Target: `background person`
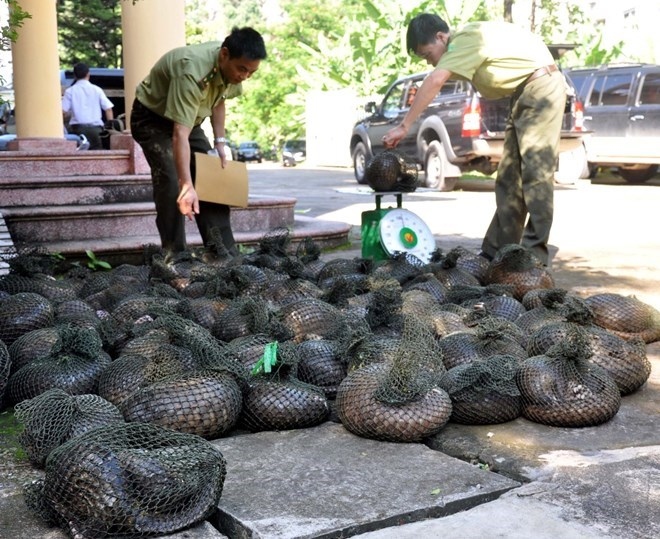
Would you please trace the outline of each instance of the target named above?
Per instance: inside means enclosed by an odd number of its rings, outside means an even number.
[[[230,208],[225,205],[199,201],[193,182],[194,174],[194,152],[208,153],[212,148],[200,125],[209,116],[211,120],[215,146],[224,168],[226,163],[225,114],[225,100],[242,95],[242,83],[257,71],[261,60],[266,58],[266,50],[262,36],[252,28],[233,29],[223,42],[213,42],[177,48],[167,53],[158,60],[148,75],[137,87],[131,114],[131,134],[142,148],[151,169],[154,198],[157,214],[156,221],[163,249],[172,252],[186,250],[184,216],[195,219],[204,244],[208,246],[213,228],[219,230],[225,247],[232,253],[236,249],[230,222]]]
[[[68,132],[84,136],[89,140],[89,150],[103,149],[101,134],[104,130],[103,112],[105,114],[106,122],[114,120],[113,105],[100,87],[89,82],[90,75],[88,66],[83,63],[76,63],[73,69],[75,79],[69,88],[65,90],[62,100],[62,107],[65,119],[69,125]]]
[[[485,98],[511,97],[511,113],[506,126],[503,152],[495,183],[496,211],[482,243],[482,256],[492,259],[498,249],[507,244],[520,243],[531,250],[544,264],[548,265],[548,241],[553,218],[553,184],[558,154],[561,127],[566,100],[565,82],[547,47],[539,37],[512,24],[501,22],[481,22],[469,24],[460,31],[450,35],[448,24],[435,14],[421,14],[412,19],[407,29],[407,49],[435,67],[420,87],[410,108],[400,125],[387,132],[382,139],[386,147],[395,147],[407,133],[411,125],[426,108],[448,79],[469,80]]]

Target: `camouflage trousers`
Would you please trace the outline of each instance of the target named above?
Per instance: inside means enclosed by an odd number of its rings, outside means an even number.
[[[531,250],[544,264],[548,265],[548,242],[553,219],[554,174],[557,162],[561,128],[566,101],[566,91],[563,76],[559,71],[536,79],[515,92],[512,97],[511,113],[506,126],[502,159],[498,167],[495,186],[496,210],[482,244],[482,252],[492,257],[505,244],[521,244]]]
[[[180,213],[176,202],[179,194],[178,177],[175,166],[172,146],[173,130],[173,122],[149,110],[136,99],[133,104],[130,120],[132,136],[141,147],[151,170],[154,200],[157,214],[156,221],[163,249],[172,252],[179,252],[186,249],[185,224],[185,217]],[[225,205],[200,201],[200,213],[194,217],[205,247],[211,242],[213,237],[212,232],[219,232],[225,248],[231,252],[235,252],[235,243],[230,222],[230,207]],[[191,176],[195,179],[195,152],[206,153],[212,148],[202,128],[197,126],[192,129],[189,138],[191,154]]]

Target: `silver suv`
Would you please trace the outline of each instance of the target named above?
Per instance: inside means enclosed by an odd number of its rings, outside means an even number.
[[[584,106],[584,127],[594,133],[584,139],[590,169],[594,172],[597,166],[607,166],[618,167],[619,174],[629,183],[641,183],[647,181],[657,173],[660,160],[660,65],[637,64],[609,65],[590,68],[576,68],[565,71],[572,81]]]

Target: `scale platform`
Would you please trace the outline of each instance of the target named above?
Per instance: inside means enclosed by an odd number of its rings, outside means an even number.
[[[403,195],[408,193],[395,191],[396,192],[374,192],[376,209],[361,213],[362,257],[377,260],[386,260],[399,253],[404,253],[412,255],[425,263],[429,261],[436,248],[435,239],[430,229],[422,219],[411,211],[402,208]],[[396,208],[382,208],[382,198],[392,195],[396,200]]]

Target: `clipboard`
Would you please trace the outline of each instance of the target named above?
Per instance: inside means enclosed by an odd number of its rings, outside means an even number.
[[[236,161],[227,161],[223,170],[220,158],[216,155],[211,155],[195,152],[195,165],[196,169],[195,188],[199,199],[203,201],[223,204],[231,206],[248,207],[248,193],[249,189],[248,182],[247,168],[245,163]]]

